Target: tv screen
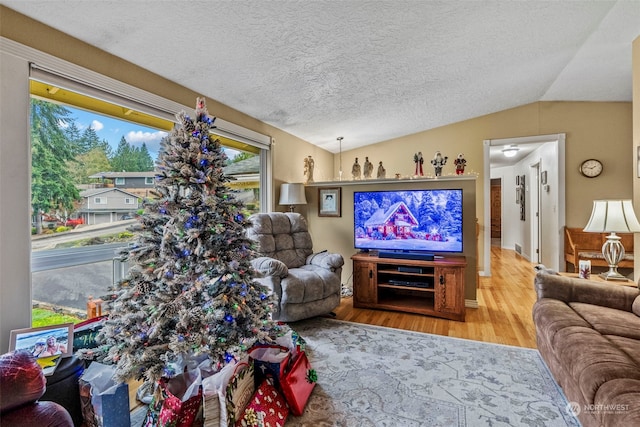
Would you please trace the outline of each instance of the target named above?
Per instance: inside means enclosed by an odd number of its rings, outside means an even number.
[[[437,189],[433,190],[362,191],[354,191],[354,232],[355,248],[363,250],[436,252],[463,252],[463,228],[462,189]]]

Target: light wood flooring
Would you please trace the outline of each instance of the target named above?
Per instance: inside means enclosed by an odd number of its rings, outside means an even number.
[[[481,277],[477,291],[478,308],[466,308],[466,321],[461,322],[436,318],[422,315],[379,310],[353,308],[352,297],[343,298],[339,307],[335,311],[336,319],[348,321],[462,338],[523,347],[536,348],[535,330],[532,318],[532,307],[536,299],[533,283],[535,274],[534,265],[514,251],[491,246],[491,277]]]

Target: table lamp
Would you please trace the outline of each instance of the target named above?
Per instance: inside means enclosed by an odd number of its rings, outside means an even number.
[[[640,225],[635,214],[631,200],[594,200],[593,204],[593,208],[590,219],[584,230],[586,232],[610,233],[607,237],[602,249],[603,256],[609,267],[608,271],[599,275],[606,280],[628,280],[617,271],[617,266],[620,261],[624,257],[625,251],[621,241],[621,237],[616,235],[616,233],[635,233],[640,232]]]
[[[290,212],[294,212],[295,205],[303,205],[307,203],[305,192],[304,184],[300,183],[285,183],[281,185],[280,194],[279,205],[288,205]]]

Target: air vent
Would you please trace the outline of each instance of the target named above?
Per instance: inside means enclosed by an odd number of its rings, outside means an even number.
[[[521,254],[522,254],[522,248],[519,244],[515,244],[515,249],[516,253]]]

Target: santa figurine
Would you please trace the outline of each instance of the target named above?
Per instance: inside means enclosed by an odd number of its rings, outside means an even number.
[[[435,172],[435,176],[441,176],[443,167],[446,163],[448,158],[447,156],[442,156],[440,152],[441,151],[436,151],[434,158],[431,160],[431,164],[434,166]]]
[[[415,172],[415,176],[423,176],[423,165],[424,161],[423,156],[421,152],[417,152],[419,153],[414,154]]]
[[[457,157],[454,161],[456,173],[456,175],[460,175],[464,174],[464,170],[467,163],[463,153],[459,153]]]

